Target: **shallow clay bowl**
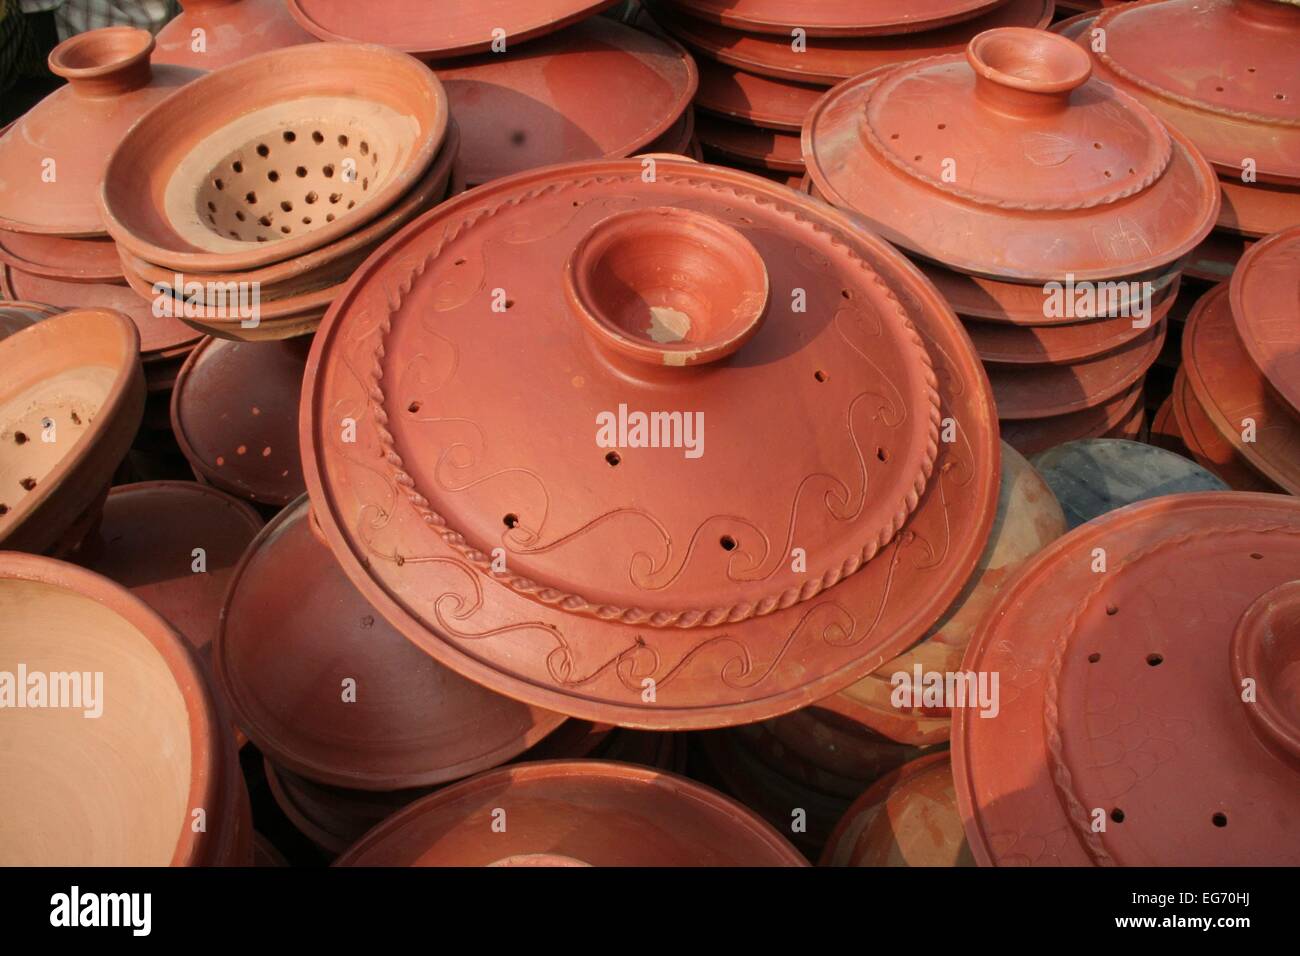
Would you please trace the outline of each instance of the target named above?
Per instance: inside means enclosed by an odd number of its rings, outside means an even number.
[[[98,237],[79,239],[0,231],[0,261],[33,275],[70,282],[108,282],[121,281],[122,269],[118,257],[116,244],[110,238]]]
[[[698,783],[662,771],[603,761],[554,761],[504,767],[439,790],[378,825],[342,856],[338,866],[479,866],[502,865],[570,866],[801,866],[807,863],[779,833],[740,804]],[[494,832],[495,808],[505,810],[506,831]]]
[[[82,706],[6,710],[3,749],[6,772],[0,785],[0,813],[5,821],[5,839],[0,842],[0,866],[167,866],[222,862],[219,848],[235,836],[239,799],[227,790],[234,761],[233,741],[194,658],[179,635],[139,599],[105,578],[72,565],[30,555],[2,554],[0,564],[0,671],[78,674],[97,701],[68,699]],[[197,833],[191,824],[195,809],[206,812],[206,830]]]
[[[0,548],[38,552],[54,547],[104,492],[133,439],[143,416],[145,385],[138,354],[138,332],[126,316],[105,310],[79,310],[51,317],[0,341]]]
[[[447,97],[435,75],[411,57],[373,46],[313,43],[259,54],[195,80],[174,100],[151,110],[127,133],[109,160],[101,196],[101,211],[110,234],[131,253],[154,263],[184,271],[235,271],[289,259],[330,243],[380,216],[424,176],[442,143],[448,120]],[[180,136],[176,120],[178,111],[187,118]]]

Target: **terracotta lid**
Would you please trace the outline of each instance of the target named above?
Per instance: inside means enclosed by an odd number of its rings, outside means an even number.
[[[974,865],[958,810],[949,754],[938,753],[918,758],[873,784],[849,809],[828,840],[819,863],[823,866],[957,867]]]
[[[215,851],[233,838],[239,809],[226,785],[238,781],[232,738],[196,661],[179,635],[143,602],[109,580],[75,566],[33,555],[0,554],[0,601],[5,609],[5,627],[0,630],[0,670],[23,682],[18,691],[24,705],[7,704],[4,719],[7,774],[0,809],[6,822],[6,838],[0,845],[0,866],[161,866],[223,863]],[[62,708],[52,709],[53,697],[35,696],[47,683],[36,679],[61,674],[83,679],[66,685]],[[204,810],[206,829],[198,832],[191,824],[195,810]]]
[[[0,301],[0,339],[6,338],[16,332],[53,315],[57,315],[61,310],[44,304],[24,301]]]
[[[1182,338],[1183,369],[1188,385],[1219,436],[1252,468],[1291,494],[1300,494],[1300,421],[1277,396],[1244,348],[1233,319],[1227,285],[1220,285],[1205,295],[1192,311]]]
[[[683,15],[664,2],[652,4],[654,19],[693,51],[752,74],[828,86],[880,67],[935,55],[962,52],[972,37],[991,28],[1011,26],[1044,28],[1052,17],[1052,0],[1008,0],[983,14],[951,25],[918,32],[887,36],[823,38],[809,36],[797,50],[788,32],[783,36],[746,33]]]
[[[895,675],[904,673],[915,683],[916,667],[921,667],[921,675],[954,673],[961,670],[961,659],[970,638],[997,594],[1024,561],[1067,531],[1066,517],[1050,486],[1021,454],[1004,441],[1002,445],[1000,490],[995,521],[979,565],[941,621],[914,647],[893,659],[872,674],[817,704],[818,708],[838,714],[898,742],[920,746],[944,742],[950,737],[952,709],[944,701],[932,706],[897,700]]]
[[[489,866],[542,855],[535,865],[652,866],[803,866],[807,863],[781,835],[746,808],[701,784],[662,771],[605,761],[553,761],[505,767],[441,789],[386,820],[349,849],[337,862],[344,866]]]
[[[1282,186],[1258,182],[1242,183],[1238,177],[1221,176],[1222,205],[1217,223],[1217,229],[1250,238],[1261,238],[1289,227],[1300,221],[1300,186]],[[1284,0],[1268,0],[1268,2],[1284,2]]]
[[[298,397],[310,342],[305,340],[264,343],[236,342],[210,338],[203,340],[185,362],[175,384],[171,402],[172,427],[181,450],[199,478],[241,498],[275,506],[287,505],[303,492],[303,478],[297,440]]]
[[[0,232],[0,261],[33,275],[70,282],[113,282],[121,280],[122,270],[115,243],[107,237],[77,239],[26,233]]]
[[[1074,412],[1045,418],[1006,420],[999,422],[1001,438],[1023,455],[1033,455],[1068,441],[1103,436],[1113,428],[1123,423],[1141,403],[1144,383],[1139,381],[1128,389],[1106,402]]]
[[[1185,371],[1181,366],[1175,377],[1172,394],[1173,408],[1179,431],[1189,451],[1197,462],[1218,476],[1234,490],[1282,493],[1281,489],[1258,472],[1220,433],[1188,382]]]
[[[699,83],[693,59],[675,41],[646,33],[604,17],[594,17],[532,44],[510,57],[491,53],[438,67],[438,75],[446,89],[452,110],[466,134],[461,152],[468,184],[478,185],[506,175],[561,162],[630,156],[650,144],[676,124],[690,103]]]
[[[80,547],[75,562],[108,577],[130,590],[175,627],[196,651],[204,652],[216,633],[225,591],[240,558],[264,523],[250,506],[216,489],[185,481],[157,481],[116,486],[107,498],[98,528]]]
[[[1181,456],[1147,444],[1111,438],[1100,438],[1068,442],[1035,456],[1032,464],[1051,488],[1064,509],[1070,528],[1136,502],[1166,495],[1186,492],[1230,490],[1226,484],[1207,470]]]
[[[1167,131],[1155,116],[1133,98],[1092,77],[1087,53],[1061,36],[1022,28],[1001,28],[977,35],[962,55],[945,55],[848,80],[825,97],[804,126],[803,149],[815,187],[833,204],[859,213],[895,244],[960,271],[1025,282],[1113,277],[1148,271],[1177,261],[1210,232],[1220,209],[1218,183],[1211,168],[1180,133]]]
[[[1103,11],[1077,41],[1091,51],[1101,77],[1136,96],[1172,126],[1183,132],[1224,175],[1241,175],[1244,159],[1254,159],[1259,180],[1300,182],[1300,81],[1294,68],[1295,49],[1300,40],[1300,6],[1274,0],[1164,0]],[[1095,51],[1090,41],[1091,30],[1104,30],[1104,51]]]
[[[281,512],[257,539],[236,570],[226,600],[214,652],[215,673],[241,727],[262,752],[279,765],[323,783],[359,789],[392,790],[444,783],[502,764],[554,731],[565,718],[504,698],[462,678],[425,655],[377,615],[347,579],[312,530],[305,496]]]
[[[447,97],[436,77],[424,65],[402,54],[374,46],[308,44],[257,54],[208,74],[188,85],[177,102],[161,104],[141,117],[115,148],[105,171],[100,206],[107,228],[121,246],[147,261],[184,271],[238,271],[289,259],[331,243],[381,216],[426,173],[442,143],[448,120]],[[188,120],[178,135],[175,110],[183,109]],[[295,76],[295,83],[286,87],[284,76]]]
[[[1125,392],[1142,377],[1158,356],[1166,334],[1166,323],[1160,320],[1142,332],[1141,336],[1108,353],[1070,364],[1056,365],[995,365],[988,368],[1000,420],[1045,418],[1065,415],[1099,405]]]
[[[804,119],[824,93],[821,88],[755,76],[706,59],[699,63],[700,85],[694,102],[698,109],[732,120],[774,129],[800,132]]]
[[[0,341],[0,548],[40,552],[56,544],[88,507],[101,497],[134,437],[143,413],[145,387],[138,355],[138,334],[126,316],[111,311],[86,309],[49,317]]]
[[[432,6],[424,0],[388,0],[382,14],[359,18],[350,0],[286,0],[290,12],[301,25],[320,40],[351,41],[379,44],[424,58],[451,57],[480,52],[513,53],[517,43],[550,33],[613,5],[618,0],[483,0],[479,2]]]
[[[1122,509],[1082,526],[1042,551],[1003,592],[965,658],[966,668],[1001,674],[1001,710],[996,720],[965,712],[957,718],[952,752],[958,799],[972,851],[980,864],[1203,866],[1300,864],[1298,767],[1282,761],[1260,736],[1260,687],[1294,702],[1294,646],[1242,674],[1232,673],[1233,630],[1262,595],[1293,580],[1300,555],[1300,502],[1290,496],[1204,492],[1158,498]],[[1293,718],[1276,737],[1295,738]],[[1107,572],[1096,573],[1099,549]]]
[[[0,134],[0,229],[60,236],[100,236],[106,231],[96,203],[108,156],[135,120],[175,91],[201,75],[201,71],[173,66],[149,66],[155,42],[148,31],[129,27],[110,27],[79,34],[60,43],[49,55],[49,70],[68,81]]]
[[[303,394],[302,439],[311,494],[333,551],[381,614],[441,661],[499,692],[578,717],[663,729],[730,724],[788,710],[874,669],[889,646],[911,643],[929,627],[973,566],[992,518],[996,454],[986,390],[966,340],[931,288],[888,247],[820,204],[756,177],[692,163],[660,163],[654,183],[644,182],[640,160],[559,166],[486,185],[444,204],[398,236],[358,271],[317,335]],[[969,535],[916,575],[891,573],[901,554],[961,525]],[[630,414],[675,411],[682,424],[670,447],[643,447]],[[496,298],[528,363],[504,362],[494,326],[456,320],[489,313]],[[547,395],[545,435],[516,402],[500,407],[485,395]],[[759,481],[733,481],[759,453],[770,462]],[[935,442],[944,413],[960,421],[952,442]],[[873,607],[883,592],[891,598],[869,621],[848,608]],[[806,297],[807,314],[787,312],[797,289]],[[672,296],[654,278],[665,268],[675,273]],[[798,434],[785,453],[774,457],[771,443]],[[786,557],[792,547],[806,547],[809,563]],[[864,467],[874,491],[862,497]]]
[[[1242,258],[1231,282],[1231,309],[1241,340],[1254,363],[1293,414],[1300,414],[1300,225],[1255,244]]]
[[[162,28],[156,36],[157,50],[154,56],[154,63],[174,63],[209,70],[224,66],[260,52],[313,41],[314,37],[296,23],[282,0],[181,0],[182,11]]]
[[[805,168],[798,135],[730,121],[700,112],[696,119],[696,134],[702,144],[726,161],[793,173],[802,173]]]
[[[1000,0],[913,0],[904,6],[880,0],[826,0],[811,6],[804,0],[671,0],[670,6],[693,17],[732,28],[759,33],[789,35],[792,29],[799,28],[811,37],[892,35],[928,30],[972,18],[995,7]]]
[[[1194,251],[1184,264],[1183,272],[1186,276],[1208,282],[1215,283],[1230,280],[1240,259],[1253,244],[1249,239],[1232,235],[1216,228]]]

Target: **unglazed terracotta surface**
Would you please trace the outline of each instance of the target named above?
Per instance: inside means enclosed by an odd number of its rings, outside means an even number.
[[[53,315],[57,315],[61,310],[44,304],[22,301],[0,300],[0,339],[5,338],[40,321]]]
[[[1300,773],[1300,667],[1300,582],[1289,581],[1260,596],[1240,618],[1229,645],[1234,682],[1241,687],[1250,681],[1257,689],[1255,705],[1247,709],[1256,738]]]
[[[695,99],[695,107],[724,118],[768,128],[798,133],[808,112],[814,108],[824,91],[817,87],[760,77],[708,60],[699,63],[700,87]]]
[[[315,37],[299,26],[290,14],[283,0],[181,0],[181,13],[168,22],[156,36],[157,49],[153,59],[157,63],[173,63],[205,70],[213,70],[261,52],[314,41]]]
[[[1155,269],[1175,262],[1197,245],[1212,229],[1220,208],[1218,182],[1210,166],[1181,134],[1167,130],[1151,112],[1129,96],[1091,77],[1091,60],[1077,45],[1052,33],[1004,27],[975,37],[965,52],[878,71],[844,82],[824,98],[804,125],[803,151],[813,183],[832,204],[858,212],[889,241],[962,272],[1023,282],[1116,277]]]
[[[702,113],[696,116],[696,134],[702,144],[729,160],[784,172],[803,173],[805,166],[798,136],[778,130],[764,129]]]
[[[100,310],[79,310],[47,318],[0,341],[0,547],[40,553],[54,546],[102,496],[135,435],[143,413],[145,390],[135,328],[123,314]]]
[[[1221,478],[1234,490],[1243,491],[1281,493],[1281,489],[1253,468],[1219,432],[1188,382],[1186,372],[1180,368],[1175,378],[1172,395],[1174,413],[1180,433],[1189,451],[1197,462]]]
[[[700,784],[675,775],[612,762],[545,762],[503,768],[443,789],[406,808],[370,832],[340,858],[339,866],[485,866],[526,855],[545,854],[595,866],[799,866],[807,863],[783,837],[746,808]],[[493,832],[494,807],[503,809],[507,823],[504,832]]]
[[[105,237],[94,237],[87,239],[72,239],[56,236],[0,231],[0,261],[30,274],[66,282],[119,282],[122,274],[115,243]]]
[[[653,728],[723,725],[770,716],[820,697],[874,669],[931,626],[973,569],[993,516],[997,453],[983,375],[952,315],[897,254],[821,205],[774,184],[708,166],[660,162],[656,182],[644,184],[638,160],[556,168],[479,187],[408,228],[359,272],[317,336],[303,394],[302,436],[309,487],[331,549],[377,610],[436,658],[497,691],[570,715]],[[639,347],[673,364],[623,360],[571,312],[560,279],[580,240],[616,212],[675,205],[712,217],[740,234],[761,256],[771,292],[768,315],[752,339],[726,358],[691,366],[664,335],[707,307],[709,299],[674,301],[671,288],[628,273],[647,322],[636,330]],[[601,409],[659,409],[671,394],[671,407],[704,412],[712,432],[737,445],[691,459],[684,448],[602,450],[594,439]],[[491,309],[493,287],[506,289],[504,307],[530,362],[502,362],[498,340],[475,332]],[[740,486],[731,477],[749,452],[790,433],[818,451],[815,464],[795,448]],[[494,414],[483,395],[551,395],[546,434],[515,412]],[[814,545],[806,576],[785,559],[791,537]],[[960,423],[955,442],[931,444],[938,421],[949,414]],[[744,270],[728,265],[705,295],[722,295]],[[786,312],[796,286],[808,294],[807,316]],[[863,467],[875,483],[871,505],[861,497]],[[356,421],[355,442],[344,440],[343,417]],[[665,269],[690,248],[663,250]],[[657,683],[655,702],[641,694],[647,677]],[[589,489],[582,497],[556,493],[558,487]],[[493,568],[493,548],[506,562],[505,572]],[[557,367],[569,385],[555,389]]]
[[[1211,492],[1159,498],[1116,511],[1075,530],[1040,553],[1002,594],[965,657],[966,668],[998,670],[1002,676],[1002,709],[995,721],[964,712],[954,726],[953,758],[958,800],[974,857],[984,865],[1294,865],[1300,858],[1295,836],[1300,805],[1296,766],[1282,761],[1256,734],[1252,708],[1230,666],[1232,635],[1243,615],[1265,592],[1294,580],[1300,553],[1300,502],[1290,496]],[[1104,549],[1107,572],[1095,573],[1095,547]]]
[[[1231,280],[1231,309],[1238,335],[1254,364],[1293,415],[1300,413],[1300,257],[1300,224],[1255,245],[1245,254]]]
[[[760,33],[789,35],[793,28],[802,28],[810,36],[860,36],[898,34],[926,30],[969,19],[996,6],[999,0],[913,0],[904,6],[881,0],[824,0],[814,6],[800,0],[672,0],[671,6],[700,19],[737,29]]]
[[[999,422],[1001,438],[1022,454],[1031,456],[1068,441],[1094,437],[1102,437],[1129,418],[1140,405],[1143,393],[1142,381],[1106,402],[1075,412],[1045,418],[1005,420]]]

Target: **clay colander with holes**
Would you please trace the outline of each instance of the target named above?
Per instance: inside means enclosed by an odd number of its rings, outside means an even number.
[[[416,59],[378,47],[346,44],[309,44],[260,54],[206,75],[150,111],[132,128],[110,158],[100,199],[105,222],[112,237],[131,253],[151,263],[175,269],[217,272],[249,269],[294,258],[336,240],[380,216],[425,175],[443,141],[448,121],[447,99],[438,78]]]

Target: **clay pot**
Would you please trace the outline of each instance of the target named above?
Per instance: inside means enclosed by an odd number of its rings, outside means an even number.
[[[182,86],[201,75],[200,71],[173,66],[150,67],[154,41],[148,31],[127,27],[110,27],[81,33],[62,42],[49,55],[49,68],[67,82],[0,134],[0,230],[68,237],[100,236],[106,231],[96,203],[108,155],[136,120]]]
[[[115,243],[104,237],[76,239],[25,233],[0,232],[0,261],[30,275],[67,282],[115,283],[121,281],[122,273]]]
[[[857,37],[908,33],[933,29],[967,20],[991,10],[999,0],[917,0],[901,10],[897,5],[877,0],[865,3],[860,0],[827,0],[811,8],[800,0],[671,0],[672,7],[700,20],[754,33],[790,35],[792,28],[801,28],[811,37]]]
[[[389,0],[379,16],[357,18],[355,9],[345,0],[287,0],[288,9],[295,19],[319,40],[351,41],[378,44],[428,59],[487,52],[513,52],[514,46],[528,39],[549,34],[615,4],[618,0],[513,0],[508,4],[462,4],[433,8],[420,0]]]
[[[544,855],[537,865],[555,865],[561,861],[598,866],[798,866],[807,864],[782,836],[748,810],[709,788],[672,774],[610,762],[591,761],[571,762],[558,761],[505,767],[440,790],[407,807],[370,832],[339,859],[338,866],[484,866]],[[504,830],[493,827],[504,813]]]
[[[59,314],[60,310],[43,304],[23,301],[0,301],[0,340],[51,316]]]
[[[86,866],[147,866],[246,863],[251,857],[251,822],[232,740],[222,712],[210,696],[202,671],[180,636],[138,598],[99,575],[51,559],[9,553],[0,557],[0,598],[6,610],[0,633],[0,669],[26,685],[17,687],[27,706],[6,705],[6,747],[11,765],[22,769],[7,776],[3,812],[10,829],[0,850],[3,865]],[[81,683],[64,684],[63,707],[32,709],[33,677],[73,674]],[[201,812],[204,829],[191,825]]]
[[[1085,409],[1052,417],[999,421],[1001,439],[1023,455],[1031,456],[1069,441],[1101,437],[1128,420],[1141,405],[1143,392],[1142,382],[1138,381],[1130,388],[1109,400]]]
[[[790,173],[803,173],[805,166],[798,136],[777,130],[763,129],[729,121],[702,113],[696,117],[696,135],[705,147],[721,156],[724,162],[755,166]]]
[[[1295,293],[1300,284],[1300,224],[1254,245],[1243,257],[1232,279],[1230,290],[1231,310],[1240,339],[1255,366],[1272,387],[1286,408],[1294,415],[1300,415],[1300,383],[1296,380],[1300,367],[1295,351],[1300,339],[1294,327],[1300,312]]]
[[[39,552],[76,542],[64,538],[78,526],[84,533],[83,517],[102,497],[136,433],[143,412],[145,389],[138,353],[138,334],[126,316],[105,310],[78,310],[47,318],[0,341],[0,545],[6,549]]]
[[[1208,235],[1219,213],[1219,186],[1212,169],[1183,135],[1167,129],[1139,102],[1092,77],[1089,55],[1065,38],[1033,29],[1003,28],[977,35],[964,53],[881,70],[847,81],[826,96],[804,125],[803,152],[812,181],[831,204],[859,213],[889,241],[959,271],[1018,282],[1046,282],[1071,274],[1079,281],[1149,272],[1176,263]]]
[[[182,271],[215,272],[245,270],[292,258],[322,247],[378,218],[425,175],[443,141],[448,119],[447,97],[436,77],[423,65],[399,53],[370,46],[306,44],[257,54],[195,80],[184,90],[185,135],[176,135],[175,111],[183,100],[161,104],[142,116],[114,150],[104,175],[100,209],[110,234],[127,251],[154,264]],[[291,88],[283,83],[286,75],[296,78]]]
[[[1005,442],[1002,446],[1000,489],[995,522],[979,564],[964,588],[942,619],[919,644],[880,667],[875,673],[818,703],[818,707],[853,721],[894,741],[921,747],[950,739],[952,713],[951,707],[896,707],[894,675],[902,673],[913,679],[918,666],[923,674],[948,674],[960,671],[962,657],[973,633],[998,593],[1027,559],[1064,533],[1070,527],[1052,488],[1025,458]]]
[[[228,65],[257,53],[314,41],[314,37],[299,26],[281,0],[181,0],[181,12],[163,27],[156,36],[157,50],[154,56],[154,63],[172,63],[209,70]],[[195,31],[201,31],[203,49],[195,50]]]
[[[109,493],[97,531],[83,542],[75,557],[76,563],[110,578],[133,593],[170,623],[206,662],[209,645],[215,635],[226,589],[242,554],[264,524],[253,508],[218,490],[190,482],[158,481],[117,486]]]
[[[1050,0],[1009,0],[978,16],[948,26],[888,36],[822,38],[809,36],[803,48],[794,50],[788,30],[785,36],[745,33],[683,15],[672,5],[657,1],[651,6],[655,20],[700,57],[716,60],[750,74],[829,87],[857,75],[889,65],[932,56],[962,52],[971,38],[991,28],[1012,26],[1044,28],[1051,19],[1052,7]]]
[[[960,867],[974,865],[958,811],[949,755],[941,752],[917,759],[877,782],[852,805],[829,838],[819,863],[824,866]]]
[[[698,75],[692,57],[672,39],[656,37],[604,17],[595,17],[528,45],[525,52],[510,57],[492,53],[439,66],[437,72],[446,89],[452,111],[464,129],[463,159],[466,179],[471,186],[533,168],[577,160],[627,157],[647,147],[677,124],[697,91]]]
[[[1234,627],[1254,630],[1255,614],[1287,605],[1267,592],[1292,582],[1300,550],[1300,502],[1290,496],[1203,492],[1162,497],[1130,506],[1083,525],[1039,553],[1001,594],[965,656],[965,667],[1001,673],[1001,711],[994,721],[963,712],[955,722],[952,752],[958,802],[974,858],[982,865],[1228,866],[1235,865],[1295,865],[1300,859],[1297,765],[1279,760],[1271,737],[1261,740],[1260,699],[1294,696],[1294,653],[1283,639],[1277,656],[1233,673]],[[1265,696],[1244,694],[1243,676],[1272,685]],[[1105,553],[1106,574],[1094,570],[1098,547]],[[1282,735],[1295,741],[1292,713]]]
[[[704,165],[664,163],[650,185],[636,159],[556,167],[488,184],[440,206],[362,265],[317,335],[303,392],[302,437],[311,496],[333,553],[381,616],[440,661],[502,694],[586,719],[660,730],[729,725],[782,713],[860,677],[923,636],[966,581],[993,522],[997,453],[984,378],[963,334],[932,288],[884,245],[825,207],[778,185]],[[736,439],[729,449],[691,459],[680,449],[582,447],[595,409],[659,407],[666,393]],[[457,321],[490,309],[493,288],[502,289],[523,364],[507,362],[482,322]],[[572,444],[541,440],[531,417],[484,396],[546,393],[552,425],[575,436]],[[797,572],[784,554],[792,511],[815,560]],[[762,312],[764,290],[805,289],[810,319],[775,303]],[[961,441],[928,443],[945,414],[963,421]],[[758,482],[732,480],[759,453],[774,464]],[[887,396],[863,399],[862,377],[891,382]],[[860,448],[866,450],[874,494],[862,501]],[[652,702],[641,696],[645,679],[672,684]],[[772,444],[798,434],[787,458],[771,455]],[[388,321],[394,311],[429,316],[422,322]],[[355,442],[343,440],[342,417],[356,421]],[[573,390],[547,388],[559,369]],[[695,540],[694,556],[665,544]],[[558,487],[590,489],[583,496],[559,495]],[[658,275],[679,275],[668,289]]]
[[[242,729],[269,759],[299,776],[338,787],[385,791],[430,786],[465,777],[511,760],[560,726],[564,718],[493,694],[437,664],[378,617],[343,574],[312,530],[305,496],[281,512],[255,541],[232,576],[214,649],[214,671]],[[281,578],[277,569],[291,569],[291,585]]]

